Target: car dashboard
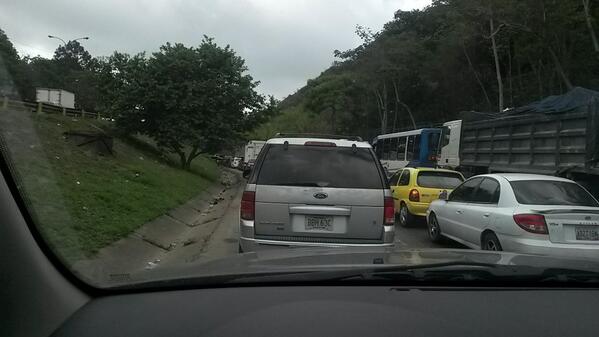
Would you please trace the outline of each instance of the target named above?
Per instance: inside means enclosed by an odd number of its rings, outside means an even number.
[[[111,336],[221,336],[430,336],[596,336],[599,329],[599,322],[595,308],[599,307],[599,297],[596,290],[488,288],[415,288],[380,286],[314,286],[268,287],[256,286],[225,288],[198,289],[130,294],[101,297],[90,301],[67,320],[53,335],[62,337]]]

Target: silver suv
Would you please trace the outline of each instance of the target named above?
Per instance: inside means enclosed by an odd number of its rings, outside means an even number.
[[[240,252],[255,251],[270,247],[293,246],[342,247],[351,246],[392,246],[394,241],[394,216],[393,201],[384,172],[370,145],[359,138],[327,136],[309,137],[305,135],[280,135],[276,138],[268,140],[257,159],[242,197],[240,212]]]

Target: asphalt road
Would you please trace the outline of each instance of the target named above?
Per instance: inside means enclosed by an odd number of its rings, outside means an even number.
[[[465,246],[452,240],[446,239],[439,243],[435,243],[431,242],[428,236],[426,223],[424,219],[415,222],[406,228],[396,225],[396,232],[395,237],[396,247],[404,249],[419,248],[468,248]]]
[[[238,224],[239,208],[243,186],[240,186],[235,196],[231,201],[218,226],[203,248],[199,258],[197,260],[203,261],[215,259],[233,255],[238,253],[238,241],[239,233]],[[437,244],[431,242],[428,236],[425,222],[423,218],[421,221],[417,221],[410,226],[406,228],[396,225],[396,233],[395,237],[396,247],[403,249],[422,248],[467,248],[456,242],[449,240],[445,240],[441,243]]]

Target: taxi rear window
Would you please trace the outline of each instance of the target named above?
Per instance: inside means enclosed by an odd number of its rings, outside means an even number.
[[[456,173],[450,172],[423,171],[422,171],[418,173],[417,181],[417,185],[421,187],[432,188],[453,189],[463,182],[462,176]]]

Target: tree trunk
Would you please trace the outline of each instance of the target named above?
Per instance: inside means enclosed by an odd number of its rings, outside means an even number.
[[[469,65],[469,67],[473,73],[477,82],[481,89],[487,102],[489,110],[490,109],[492,108],[492,104],[489,97],[484,85],[480,79],[480,78],[472,63],[466,48],[465,43],[462,39],[462,48]]]
[[[184,169],[189,170],[191,169],[191,162],[196,158],[202,153],[199,149],[199,146],[194,146],[190,151],[185,162]]]
[[[331,115],[331,134],[335,134],[336,132],[336,109],[334,108],[332,108]]]
[[[415,130],[417,127],[414,118],[412,116],[412,112],[409,106],[405,103],[399,100],[398,99],[398,103],[404,107],[407,111],[410,116],[412,121],[413,127]]]
[[[411,120],[414,129],[418,128],[416,126],[415,120],[413,116],[410,108],[404,103],[399,99],[399,95],[397,85],[395,81],[392,81],[394,89],[395,98],[396,102],[397,103],[401,104],[407,111]]]
[[[511,41],[509,41],[508,46],[508,84],[509,88],[510,106],[512,107],[514,106],[513,93],[513,86],[512,65],[512,54],[511,49],[512,49],[511,45]]]
[[[503,112],[504,107],[504,103],[503,86],[499,60],[496,42],[495,37],[495,32],[494,21],[492,17],[489,20],[489,24],[491,36],[490,36],[494,58],[496,71],[497,80],[498,88],[498,108],[500,113]]]
[[[542,99],[544,96],[543,76],[543,70],[544,66],[541,58],[539,58],[538,61],[538,66],[537,79],[539,87],[539,99]]]
[[[377,100],[377,106],[379,110],[380,123],[381,129],[381,134],[385,134],[386,133],[387,125],[387,113],[385,103],[378,89],[375,89],[375,93]],[[384,89],[386,89],[386,86],[384,86]]]
[[[592,43],[594,50],[598,55],[599,57],[599,43],[595,34],[594,29],[592,23],[592,18],[590,14],[590,0],[582,0],[586,22],[591,37]]]
[[[187,159],[185,153],[182,151],[177,151],[177,153],[179,156],[181,168],[184,169],[186,168]]]
[[[543,98],[543,88],[541,78],[541,70],[542,66],[540,58],[539,60],[539,68],[536,67],[534,61],[529,57],[528,56],[528,60],[532,70],[537,80],[538,88],[539,99]]]
[[[519,58],[516,58],[516,65],[517,71],[519,91],[523,91],[523,87],[522,75],[521,64]]]
[[[564,84],[565,84],[568,91],[574,88],[572,84],[565,72],[559,60],[552,47],[548,45],[546,45],[547,49],[548,49],[554,63],[557,72],[560,76],[562,79]]]

